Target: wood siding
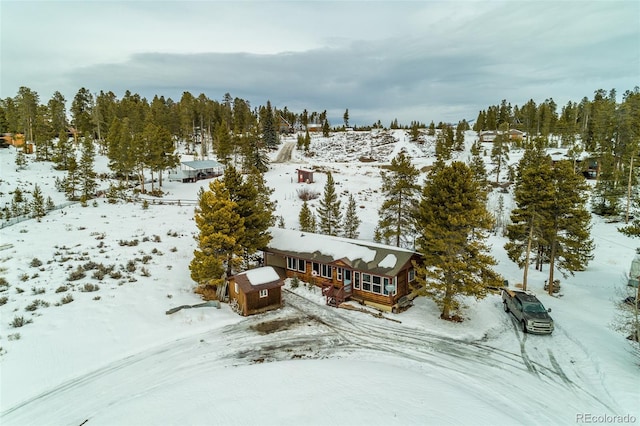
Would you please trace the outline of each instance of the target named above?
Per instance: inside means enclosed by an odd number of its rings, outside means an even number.
[[[288,269],[286,257],[280,256],[270,253],[266,253],[265,260],[265,266],[275,266],[285,268],[287,278],[297,277],[302,281],[313,284],[318,287],[322,287],[323,284],[332,285],[337,288],[344,286],[344,272],[342,281],[337,279],[337,268],[341,267],[352,271],[352,294],[356,300],[372,302],[378,304],[388,306],[392,306],[402,297],[410,294],[408,283],[408,272],[412,265],[408,264],[405,268],[401,270],[397,276],[397,283],[396,294],[392,296],[388,295],[374,293],[353,287],[354,278],[353,274],[356,272],[371,274],[370,272],[353,269],[339,261],[337,261],[330,265],[332,269],[332,278],[323,277],[319,275],[313,276],[313,262],[302,258],[296,258],[305,260],[306,264],[305,271],[296,271]],[[387,277],[392,280],[395,277]]]
[[[260,297],[259,291],[257,291],[246,294],[239,288],[237,293],[235,288],[236,284],[235,282],[231,281],[229,285],[229,294],[231,300],[236,299],[242,315],[245,316],[260,313],[279,308],[282,306],[282,297],[281,287],[279,287],[268,289],[268,297]]]

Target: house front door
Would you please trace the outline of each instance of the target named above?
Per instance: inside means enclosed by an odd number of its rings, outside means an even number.
[[[352,289],[352,271],[349,269],[344,269],[343,271],[344,283],[345,291],[346,291],[350,293]]]

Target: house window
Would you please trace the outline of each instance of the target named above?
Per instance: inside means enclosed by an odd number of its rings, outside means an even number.
[[[322,264],[321,267],[321,276],[327,278],[332,278],[332,268],[330,265]]]
[[[306,272],[306,261],[301,259],[298,259],[298,271],[302,272]]]
[[[384,294],[387,295],[392,294],[396,295],[396,282],[394,278],[393,283],[390,279],[385,277],[384,279],[383,277],[383,286]]]
[[[259,294],[260,298],[263,298],[268,296],[268,289],[263,289],[265,290],[260,290]]]
[[[320,274],[320,264],[316,262],[313,262],[312,265],[312,275],[315,276],[319,276]]]
[[[414,269],[410,269],[408,272],[408,282],[411,282],[415,280],[415,271]]]
[[[234,284],[234,290],[237,295],[239,292],[239,287],[237,282],[235,283]]]
[[[297,259],[291,257],[287,257],[287,269],[292,270],[296,270],[296,261]]]
[[[355,289],[360,290],[360,272],[354,272],[354,287]]]
[[[371,276],[372,275],[363,273],[362,276],[362,289],[366,291],[371,291]]]
[[[338,281],[342,281],[343,277],[343,268],[338,267],[337,270],[337,279]]]
[[[378,294],[382,294],[382,284],[381,286],[382,278],[379,276],[372,276],[372,283],[373,281],[372,290],[373,292]]]

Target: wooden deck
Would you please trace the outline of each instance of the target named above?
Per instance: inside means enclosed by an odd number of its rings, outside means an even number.
[[[341,304],[347,300],[351,298],[352,292],[352,288],[350,283],[341,287],[335,287],[331,284],[322,284],[322,294],[325,296],[327,305],[337,307]]]

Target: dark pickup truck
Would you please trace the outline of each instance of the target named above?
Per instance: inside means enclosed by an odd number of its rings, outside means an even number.
[[[502,291],[502,296],[504,311],[508,313],[511,312],[519,322],[524,333],[547,334],[551,334],[554,329],[554,324],[553,320],[548,313],[551,311],[546,309],[533,293],[527,291],[515,290],[504,288]]]

